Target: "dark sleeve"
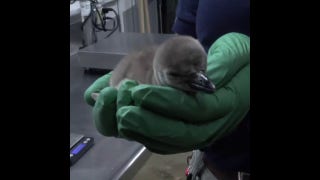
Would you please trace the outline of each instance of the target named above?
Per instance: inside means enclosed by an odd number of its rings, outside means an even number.
[[[179,0],[177,5],[176,14],[176,18],[173,26],[172,31],[178,34],[184,35],[188,35],[197,38],[196,33],[196,17],[199,0]]]
[[[237,128],[233,133],[218,140],[209,147],[203,149],[205,154],[205,158],[209,161],[215,164],[220,170],[229,171],[241,171],[250,173],[250,126],[250,111],[249,111]]]
[[[231,32],[235,32],[244,34],[250,37],[250,0],[200,0],[198,6],[196,14],[197,15],[195,20],[196,24],[196,35],[198,39],[207,51],[212,44],[221,36],[227,33]]]

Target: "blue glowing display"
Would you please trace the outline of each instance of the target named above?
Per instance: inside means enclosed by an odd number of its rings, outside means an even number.
[[[77,154],[82,150],[85,145],[86,144],[81,143],[83,144],[78,145],[75,149],[72,150],[72,154]]]

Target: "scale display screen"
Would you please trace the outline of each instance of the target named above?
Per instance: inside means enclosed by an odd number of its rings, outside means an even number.
[[[76,148],[71,151],[72,154],[77,154],[84,148],[85,144],[81,143],[82,144],[79,144]]]

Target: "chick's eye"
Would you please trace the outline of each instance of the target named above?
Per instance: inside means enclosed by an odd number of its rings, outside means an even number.
[[[167,73],[171,76],[176,77],[177,77],[182,75],[172,72]]]

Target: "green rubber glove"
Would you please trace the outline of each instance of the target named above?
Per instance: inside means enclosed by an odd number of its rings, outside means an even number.
[[[207,75],[215,84],[217,89],[214,94],[197,93],[194,97],[183,92],[173,88],[150,85],[139,85],[134,81],[127,80],[123,82],[118,91],[113,88],[107,86],[111,75],[110,73],[100,78],[91,85],[85,93],[85,99],[87,103],[93,107],[93,116],[95,124],[99,132],[104,135],[120,137],[139,142],[143,144],[151,151],[162,154],[167,154],[184,152],[205,147],[216,140],[229,133],[237,126],[248,111],[250,107],[250,40],[247,36],[236,33],[229,33],[218,39],[210,48],[208,54],[208,62]],[[100,95],[95,103],[91,96],[92,92],[100,92]]]

